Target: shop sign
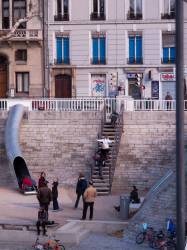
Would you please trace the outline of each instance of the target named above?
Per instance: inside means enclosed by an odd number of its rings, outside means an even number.
[[[176,81],[176,77],[174,73],[170,72],[172,73],[164,72],[166,73],[161,73],[160,76],[160,80],[163,81]]]
[[[136,78],[136,74],[138,73],[127,73],[127,77],[128,79],[132,79]]]

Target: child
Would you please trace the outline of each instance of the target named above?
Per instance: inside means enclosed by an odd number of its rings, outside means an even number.
[[[37,228],[37,234],[40,235],[40,225],[43,229],[43,235],[47,236],[46,234],[47,230],[46,232],[47,216],[48,218],[47,213],[47,211],[43,208],[45,207],[40,207],[39,211],[38,212],[38,220],[36,224]]]
[[[52,188],[52,192],[53,206],[53,211],[55,211],[59,210],[58,199],[57,201],[58,195],[58,188],[57,190],[58,186],[58,178],[57,178],[53,181]]]

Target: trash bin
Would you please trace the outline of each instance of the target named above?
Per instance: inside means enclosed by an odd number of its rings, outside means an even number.
[[[129,197],[125,196],[120,196],[120,215],[121,219],[127,220],[129,216],[129,205],[130,201]]]

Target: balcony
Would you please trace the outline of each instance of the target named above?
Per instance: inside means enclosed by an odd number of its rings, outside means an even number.
[[[106,65],[106,58],[100,59],[96,58],[94,59],[92,57],[91,61],[91,64],[96,65]]]
[[[54,16],[54,21],[69,21],[69,14],[68,13],[64,13],[63,15],[60,13]]]
[[[138,13],[136,14],[133,12],[128,12],[127,16],[127,20],[142,20],[142,13]]]
[[[60,59],[54,59],[54,65],[70,65],[70,58],[66,58],[64,61],[64,59],[58,60]]]
[[[139,64],[143,64],[143,58],[142,57],[136,58],[132,57],[131,59],[131,57],[127,59],[127,63],[130,64],[137,64],[135,65]]]
[[[22,29],[19,29],[15,30],[13,34],[8,38],[7,39],[11,41],[14,40],[28,40],[32,41],[34,40],[38,41],[42,40],[42,30],[32,29],[33,30]],[[9,34],[12,31],[10,30],[0,30],[0,38],[5,36]]]
[[[163,59],[162,57],[161,62],[163,64],[175,64],[176,60],[175,58],[165,58]]]
[[[90,20],[94,21],[105,20],[106,20],[106,17],[104,12],[99,13],[97,12],[92,12],[90,16]]]
[[[161,15],[161,19],[175,19],[175,12],[173,11],[174,12],[166,13],[162,13]]]

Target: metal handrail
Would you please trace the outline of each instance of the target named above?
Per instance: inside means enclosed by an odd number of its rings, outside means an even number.
[[[111,191],[113,179],[115,169],[117,160],[117,156],[119,151],[120,142],[123,130],[123,121],[124,105],[122,104],[120,108],[120,114],[119,112],[118,118],[115,124],[115,132],[114,141],[112,145],[111,156],[112,157],[110,166],[109,167],[109,179],[110,191]]]

